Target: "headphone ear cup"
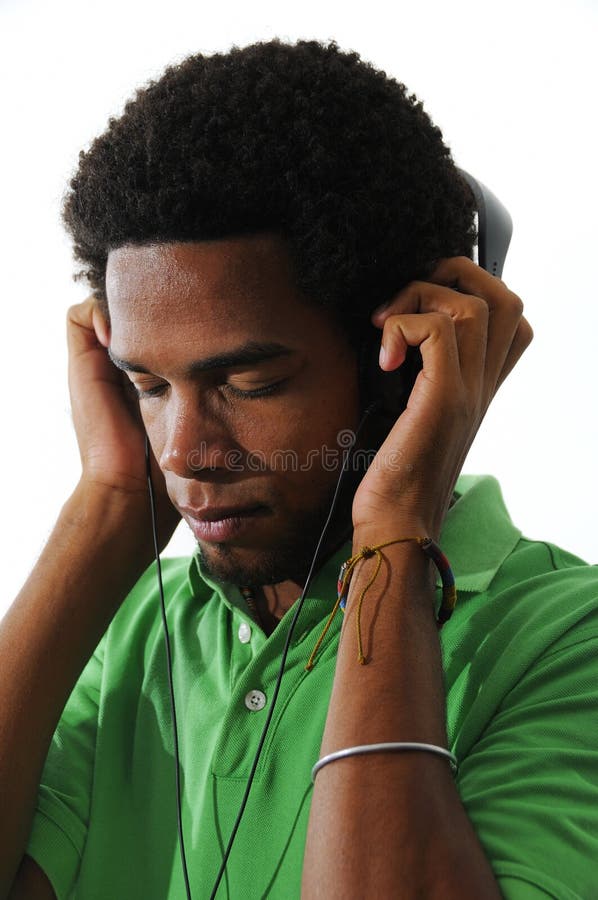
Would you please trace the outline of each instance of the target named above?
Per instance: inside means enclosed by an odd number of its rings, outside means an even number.
[[[394,372],[384,372],[379,365],[379,356],[382,332],[370,325],[361,345],[359,357],[359,376],[363,410],[375,402],[381,415],[390,420],[390,428],[405,409],[416,378],[422,367],[421,351],[415,347],[408,347],[405,362]]]

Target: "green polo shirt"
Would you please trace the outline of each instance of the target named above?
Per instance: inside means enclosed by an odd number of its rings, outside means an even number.
[[[457,610],[441,632],[446,691],[449,746],[461,762],[456,786],[506,899],[591,900],[598,892],[598,570],[552,545],[524,539],[509,518],[495,479],[462,475],[457,485],[458,499],[448,513],[440,542],[455,570],[459,596]],[[59,900],[182,900],[185,896],[177,843],[172,733],[165,656],[155,570],[152,565],[123,603],[72,693],[55,734],[45,766],[28,852],[48,875]],[[164,581],[173,656],[174,681],[180,732],[184,831],[192,894],[195,900],[208,898],[241,801],[272,694],[292,609],[268,639],[255,624],[237,588],[204,579],[195,560],[164,560]],[[311,673],[304,667],[335,597],[338,567],[351,551],[349,543],[327,561],[313,581],[293,638],[282,686],[247,808],[217,897],[238,900],[298,898],[312,788],[309,771],[318,756],[333,676],[341,614],[328,635]]]

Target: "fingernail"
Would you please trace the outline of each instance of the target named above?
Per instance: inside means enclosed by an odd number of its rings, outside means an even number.
[[[372,318],[377,316],[387,309],[390,304],[391,300],[389,300],[376,307],[375,309],[372,313]]]
[[[385,363],[386,359],[386,351],[384,345],[382,344],[380,348],[379,359],[379,363],[381,367],[383,367]]]

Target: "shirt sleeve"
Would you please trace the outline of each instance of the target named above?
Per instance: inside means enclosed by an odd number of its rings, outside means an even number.
[[[104,640],[102,640],[86,666],[69,698],[53,737],[43,770],[30,838],[25,852],[35,860],[49,878],[58,900],[65,900],[72,896],[87,835],[93,779]]]
[[[542,900],[547,897],[562,900],[585,900],[596,895],[598,842],[598,635],[585,632],[539,659],[505,697],[487,729],[461,765],[458,783],[461,799],[489,859],[505,900]]]

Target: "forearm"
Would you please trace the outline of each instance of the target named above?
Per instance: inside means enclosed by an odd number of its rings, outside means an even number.
[[[314,789],[304,868],[303,895],[307,898],[358,898],[370,896],[443,900],[501,896],[491,869],[460,800],[448,761],[429,752],[412,751],[351,757],[331,763],[319,771]],[[355,619],[358,595],[374,569],[375,559],[360,562],[352,579],[321,755],[351,746],[389,741],[415,741],[446,747],[445,706],[440,648],[433,610],[430,563],[415,542],[384,548],[385,562],[363,602],[361,630],[367,665],[358,665]],[[380,543],[391,536],[363,535],[358,545]]]
[[[0,897],[6,896],[22,856],[31,824],[41,772],[52,735],[72,688],[123,599],[151,560],[151,545],[148,540],[149,518],[143,531],[139,526],[143,514],[116,492],[91,491],[80,485],[64,506],[49,541],[28,580],[0,625],[0,657],[2,661],[2,678],[0,682],[0,791],[3,799],[0,822],[0,841],[3,849],[0,873]]]

